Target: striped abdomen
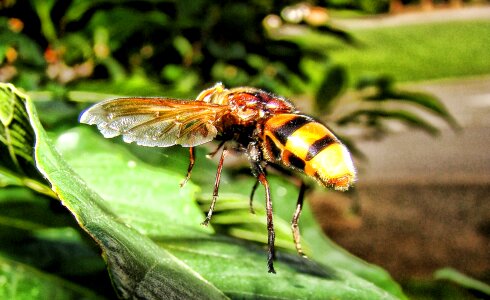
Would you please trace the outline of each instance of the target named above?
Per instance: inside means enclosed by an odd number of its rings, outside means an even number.
[[[352,184],[355,179],[355,171],[350,154],[347,149],[335,136],[327,127],[308,116],[293,114],[278,114],[268,119],[264,125],[263,148],[264,157],[268,161],[277,163],[303,171],[306,174],[314,178],[322,184],[326,186],[331,186],[339,190],[345,190]]]

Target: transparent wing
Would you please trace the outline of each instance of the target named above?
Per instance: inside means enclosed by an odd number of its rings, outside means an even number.
[[[81,115],[79,122],[97,126],[105,138],[110,138],[121,135],[126,143],[135,142],[140,145],[149,146],[167,147],[177,144],[188,147],[199,145],[213,140],[218,133],[215,124],[225,113],[229,112],[229,106],[213,104],[201,101],[190,101],[162,98],[119,98],[99,103],[91,107]]]

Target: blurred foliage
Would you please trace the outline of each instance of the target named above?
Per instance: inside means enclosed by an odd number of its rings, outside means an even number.
[[[417,107],[422,109],[445,120],[454,130],[459,130],[460,126],[439,100],[430,94],[425,93],[402,90],[396,87],[392,78],[388,76],[379,76],[375,77],[363,78],[358,82],[356,89],[364,93],[363,104],[358,106],[353,112],[348,113],[337,120],[338,125],[359,124],[363,127],[370,129],[372,136],[378,138],[382,137],[390,130],[382,120],[393,119],[402,122],[408,126],[422,130],[432,135],[438,135],[439,129],[421,116],[419,112],[414,112],[412,107]],[[408,104],[408,107],[403,107],[403,103]]]
[[[452,282],[471,291],[479,293],[483,296],[488,297],[490,296],[490,285],[484,282],[478,280],[462,273],[452,268],[444,268],[435,272],[434,276],[438,280],[444,280]]]
[[[222,81],[227,85],[241,85],[245,83],[274,90],[279,86],[291,85],[291,76],[300,72],[298,67],[302,54],[295,43],[270,40],[265,29],[259,25],[268,13],[279,12],[281,7],[271,1],[234,2],[224,1],[118,1],[54,1],[32,0],[29,7],[18,3],[4,10],[4,16],[11,16],[2,18],[2,39],[8,47],[2,51],[7,63],[22,71],[11,77],[11,81],[30,90],[42,87],[50,80],[62,85],[71,84],[72,88],[84,78],[99,79],[108,79],[110,83],[121,83],[136,74],[149,80],[148,85],[157,83],[177,93],[187,94],[210,82]],[[24,84],[22,64],[29,64],[38,77],[30,79],[30,85]],[[135,92],[131,87],[121,90],[117,84],[111,89],[110,84],[108,89],[120,93]],[[8,58],[8,51],[17,53],[15,58]]]

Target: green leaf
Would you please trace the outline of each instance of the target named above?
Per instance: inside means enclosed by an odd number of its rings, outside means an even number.
[[[345,116],[338,120],[337,123],[340,125],[345,125],[351,123],[372,122],[381,119],[393,119],[401,121],[407,125],[411,127],[420,129],[432,135],[437,135],[440,130],[415,114],[408,111],[402,110],[374,109],[363,109],[361,110],[357,110],[352,113]]]
[[[26,265],[33,269],[48,273],[52,276],[65,277],[72,283],[94,288],[93,292],[105,295],[113,294],[112,289],[103,260],[100,256],[100,250],[96,248],[92,240],[88,239],[86,233],[81,230],[75,221],[57,201],[32,192],[28,189],[17,187],[0,189],[0,257]],[[64,283],[60,280],[58,284],[60,289],[64,289]],[[7,289],[0,288],[0,295]],[[39,299],[46,299],[41,295]]]
[[[325,25],[317,27],[316,26],[316,30],[317,30],[323,34],[325,34],[334,37],[351,46],[357,46],[357,47],[361,45],[360,42],[355,36],[348,32],[344,30],[326,23]]]
[[[339,65],[335,65],[327,69],[327,71],[322,82],[321,83],[316,95],[316,106],[321,112],[325,112],[330,110],[336,97],[340,95],[347,85],[347,75],[344,67]]]
[[[104,299],[90,290],[66,281],[61,278],[50,275],[33,268],[27,265],[5,258],[0,253],[0,299],[11,299],[15,300],[32,299]]]
[[[202,220],[202,213],[196,205],[194,200],[197,186],[190,184],[181,189],[179,185],[182,177],[175,173],[150,166],[140,161],[123,148],[107,141],[100,140],[100,136],[92,134],[90,128],[84,126],[65,132],[57,138],[56,145],[70,165],[76,172],[82,176],[87,184],[104,199],[104,205],[111,205],[111,212],[124,220],[133,228],[149,236],[159,236],[163,232],[171,237],[188,234],[194,238],[194,234],[182,229],[182,227],[194,227],[197,234],[210,231],[198,225]]]
[[[443,119],[455,130],[459,130],[460,126],[451,114],[447,110],[444,105],[440,102],[438,98],[428,93],[422,92],[415,92],[399,89],[395,87],[395,81],[391,76],[381,75],[382,76],[365,77],[360,79],[357,85],[357,90],[365,89],[373,86],[376,90],[374,94],[365,97],[365,100],[381,102],[403,102],[416,105],[416,106],[425,110]]]
[[[39,192],[53,197],[53,192],[44,184],[43,180],[36,167],[32,153],[35,138],[33,130],[29,123],[28,116],[23,105],[23,99],[27,96],[20,92],[11,84],[0,84],[0,154],[0,185],[25,185]]]
[[[147,235],[156,234],[159,229],[172,234],[179,233],[175,230],[185,225],[186,221],[193,219],[184,217],[180,219],[176,215],[173,219],[160,218],[157,224],[152,217],[156,217],[159,211],[144,201],[156,201],[148,196],[144,192],[135,194],[120,187],[125,185],[123,178],[129,179],[128,173],[120,173],[122,177],[113,176],[109,173],[118,172],[117,167],[113,169],[103,165],[103,162],[110,162],[118,157],[97,157],[102,160],[91,161],[110,172],[91,179],[107,185],[104,179],[112,179],[111,189],[105,191],[106,201],[118,197],[124,200],[118,207],[112,207],[116,214],[107,207],[108,203],[103,200],[100,196],[87,188],[86,184],[64,163],[56,152],[47,144],[45,133],[39,130],[39,141],[36,146],[36,158],[43,174],[53,183],[53,188],[63,202],[75,216],[80,225],[93,237],[103,250],[117,293],[121,298],[142,297],[148,299],[161,296],[195,298],[205,296],[211,299],[224,298],[222,294],[207,281],[167,251],[159,247],[149,239],[137,230],[144,231]],[[150,190],[154,186],[145,185],[152,176],[151,171],[146,174],[133,174],[133,178],[138,176],[140,185]],[[131,217],[131,212],[138,207],[143,208],[139,217],[129,224],[115,220]],[[161,177],[160,182],[164,188],[165,177]],[[179,220],[181,224],[173,224],[172,220]],[[132,167],[125,162],[126,170]],[[185,202],[181,204],[185,213]]]
[[[278,253],[278,275],[273,277],[267,273],[265,251],[260,247],[226,237],[213,235],[200,225],[205,216],[196,208],[193,214],[182,216],[183,212],[189,211],[190,207],[183,208],[181,204],[193,198],[182,197],[178,184],[184,176],[145,165],[119,146],[92,134],[85,128],[77,128],[61,135],[57,140],[58,147],[74,169],[110,204],[112,210],[126,223],[146,235],[176,256],[231,297],[243,297],[247,295],[263,295],[263,297],[305,297],[314,291],[318,298],[328,299],[335,296],[355,297],[379,297],[384,294],[373,285],[344,270],[332,270],[301,258],[295,253]],[[247,212],[237,216],[242,217],[242,224],[258,222],[261,233],[249,228],[237,226],[231,228],[231,236],[239,236],[247,233],[255,235],[249,240],[266,241],[265,217],[257,218]],[[217,218],[212,220],[212,224],[228,223],[234,217],[226,213],[237,197],[227,196],[226,192],[234,189],[243,190],[238,186],[223,186],[224,207],[218,202]],[[288,226],[285,222],[276,217],[279,245],[291,249],[292,243]],[[371,285],[371,290],[361,292],[360,287],[364,284]],[[299,286],[290,286],[291,277],[300,282]],[[241,196],[242,206],[248,208],[248,201]],[[267,285],[276,285],[275,289],[266,288]],[[311,290],[303,290],[303,286],[309,286]],[[176,158],[168,156],[169,161]],[[215,171],[211,170],[212,179]],[[186,173],[183,167],[181,174]],[[119,186],[127,186],[123,190]],[[325,285],[333,287],[325,289]]]
[[[65,14],[64,18],[67,23],[80,20],[83,16],[88,11],[93,8],[99,6],[113,2],[109,0],[97,0],[89,1],[79,0],[75,0],[73,1],[72,1]],[[118,2],[122,2],[124,1],[120,1]]]
[[[1,237],[5,232],[10,233],[21,231],[30,231],[44,229],[50,227],[58,227],[71,225],[70,220],[66,215],[54,213],[50,208],[50,199],[35,194],[31,191],[27,189],[19,187],[1,188],[0,197],[0,227],[8,228],[6,231],[0,232]]]
[[[490,285],[483,282],[470,277],[454,269],[450,268],[444,268],[435,272],[434,276],[438,280],[446,280],[451,281],[465,288],[475,290],[490,296]]]
[[[384,75],[370,76],[364,76],[360,78],[356,84],[356,88],[359,90],[364,89],[370,87],[374,87],[381,91],[390,90],[388,89],[393,89],[395,83],[395,79],[392,76],[383,74]]]
[[[34,145],[34,136],[31,128],[24,123],[27,117],[21,103],[16,101],[20,94],[16,95],[13,91],[14,87],[11,85],[6,85],[0,92],[0,145],[2,152],[7,155],[2,155],[2,164],[8,169],[13,169],[16,173],[25,174],[25,168],[30,169],[35,168],[31,152],[25,145]]]
[[[265,247],[267,239],[267,232],[263,229],[267,228],[265,208],[261,201],[255,201],[254,206],[254,214],[250,213],[249,197],[242,194],[232,193],[228,193],[220,191],[219,204],[215,209],[213,214],[212,225],[217,231],[239,239],[246,240],[261,244]],[[291,225],[281,218],[274,219],[275,239],[275,246],[281,248],[286,249],[292,252],[296,251],[291,239]],[[202,210],[206,212],[212,199],[208,196],[212,193],[201,193],[199,200],[202,205]],[[248,188],[242,182],[238,185],[244,185],[243,189],[238,188],[238,190],[248,192]],[[262,193],[257,193],[256,200],[264,199]],[[303,242],[303,246],[307,251],[309,247]],[[237,189],[237,184],[233,186]],[[243,181],[248,183],[251,181]]]
[[[445,120],[453,129],[457,130],[462,129],[458,123],[454,118],[447,110],[443,104],[434,96],[427,93],[406,91],[401,90],[397,90],[385,95],[392,100],[398,101],[402,101],[415,104],[429,111]]]
[[[40,20],[41,27],[41,31],[46,39],[51,43],[55,43],[57,39],[57,34],[55,26],[51,17],[51,12],[55,4],[55,0],[30,0],[31,4],[34,8]]]
[[[11,185],[22,185],[22,182],[15,176],[6,172],[4,172],[0,171],[0,188],[2,188]]]

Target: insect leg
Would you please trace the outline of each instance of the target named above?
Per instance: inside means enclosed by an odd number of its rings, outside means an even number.
[[[183,187],[187,182],[190,178],[191,174],[195,161],[195,149],[194,147],[190,147],[189,149],[190,153],[189,160],[189,164],[186,177],[180,184],[180,187]]]
[[[228,151],[225,146],[222,152],[217,171],[216,175],[212,201],[209,210],[205,219],[202,223],[202,225],[206,226],[208,225],[213,213],[218,196],[218,193],[221,175],[222,170],[223,166],[224,158],[226,155]]]
[[[258,188],[259,181],[258,178],[255,182],[250,195],[249,202],[250,212],[253,214],[255,214],[255,212],[253,208],[253,201],[254,195],[256,191],[257,187]]]
[[[209,158],[213,158],[216,153],[222,148],[226,141],[222,141],[214,151],[207,154],[206,157]]]
[[[273,223],[273,214],[272,203],[270,195],[270,187],[263,168],[261,165],[257,155],[249,154],[249,158],[251,163],[252,172],[259,182],[263,185],[265,189],[266,203],[267,225],[268,235],[268,273],[276,273],[273,266],[273,262],[275,254],[274,244],[275,242],[275,233]],[[251,148],[253,149],[253,144]],[[254,152],[252,150],[249,152]]]
[[[275,242],[275,235],[273,223],[273,216],[272,203],[270,195],[270,190],[268,181],[267,181],[265,173],[261,170],[257,177],[260,183],[264,186],[265,190],[266,198],[266,209],[267,219],[268,241],[268,273],[276,273],[273,266],[273,261],[275,254],[274,244]]]
[[[268,273],[276,273],[274,269],[273,262],[275,255],[274,242],[275,244],[275,233],[273,223],[273,214],[272,201],[270,195],[270,189],[268,181],[264,169],[261,164],[262,162],[262,153],[259,147],[257,141],[249,143],[247,150],[247,154],[251,165],[252,174],[256,177],[258,182],[259,182],[264,186],[266,199],[267,231],[268,229]]]
[[[300,241],[300,234],[298,226],[298,222],[302,209],[304,197],[306,189],[306,184],[302,181],[301,180],[301,184],[298,198],[295,212],[292,219],[291,225],[295,246],[299,255],[306,257],[302,249]]]

